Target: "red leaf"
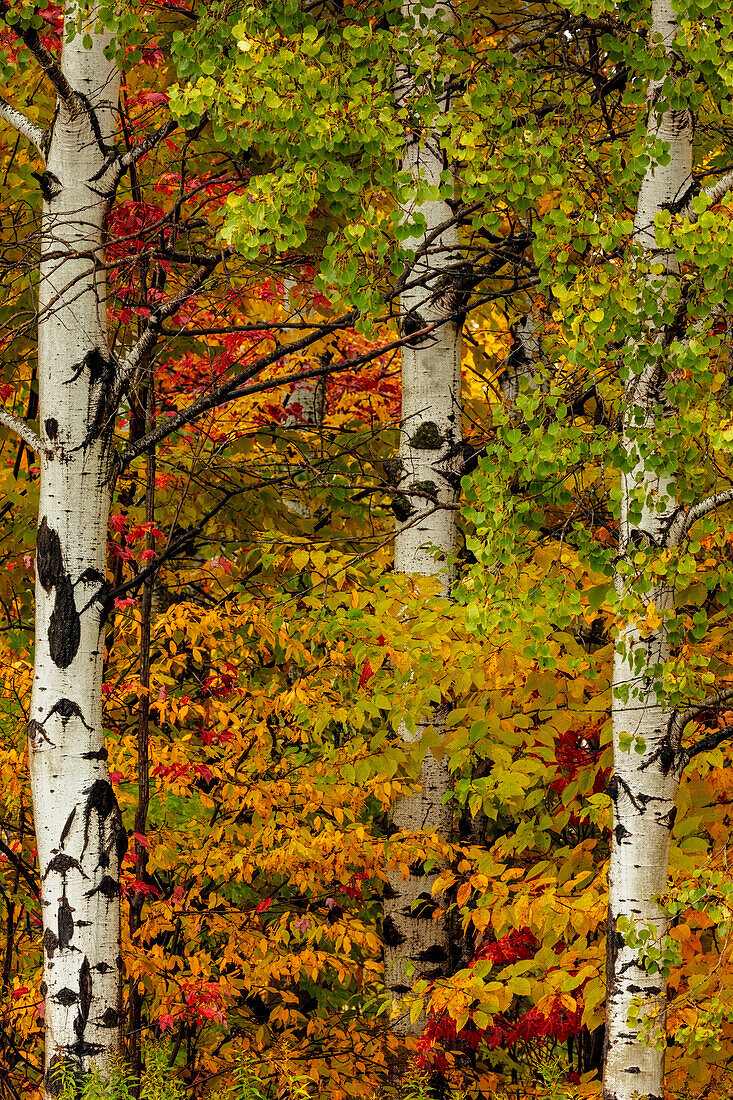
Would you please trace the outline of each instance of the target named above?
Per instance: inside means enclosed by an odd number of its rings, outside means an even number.
[[[366,685],[370,678],[374,675],[374,671],[368,659],[364,662],[364,665],[359,683],[360,688]]]
[[[271,897],[265,899],[258,904],[256,908],[256,913],[260,913],[264,912],[270,908],[273,900]]]

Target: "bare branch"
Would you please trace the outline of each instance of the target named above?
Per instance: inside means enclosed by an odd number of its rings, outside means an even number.
[[[173,119],[169,119],[154,132],[131,148],[123,155],[119,159],[120,175],[133,164],[138,162],[144,155],[152,150],[173,132],[177,127],[177,122]]]
[[[720,202],[729,190],[733,189],[733,171],[728,171],[723,177],[710,187],[703,189],[703,193],[709,198],[712,204]]]
[[[262,357],[235,376],[200,397],[187,409],[183,410],[125,449],[118,461],[118,469],[123,469],[150,446],[160,442],[179,428],[195,420],[204,413],[228,401],[241,385],[284,356],[303,350],[331,333],[354,326],[357,315],[355,311],[320,327],[299,340],[283,345],[278,343],[272,352]],[[279,379],[274,379],[270,384],[273,388],[281,383]]]
[[[39,893],[39,888],[38,883],[30,867],[6,844],[0,838],[0,852],[14,865],[18,872],[22,875],[29,887],[33,896],[38,899]]]
[[[278,343],[273,352],[263,356],[237,375],[196,400],[188,409],[183,410],[148,434],[127,447],[117,460],[117,471],[123,469],[151,445],[156,445],[181,427],[194,421],[204,413],[231,400],[302,379],[322,376],[366,363],[411,341],[427,337],[435,330],[465,311],[460,309],[423,328],[359,356],[293,375],[273,379],[245,388],[242,384],[282,357],[301,351],[334,332],[353,327],[359,314],[353,311],[330,323],[321,326],[299,340],[284,345]],[[538,278],[495,293],[487,294],[468,303],[466,308],[471,309],[491,301],[495,301],[540,283]]]
[[[673,711],[669,725],[669,733],[672,745],[676,748],[680,745],[684,729],[688,723],[704,712],[714,710],[733,699],[733,688],[714,693],[698,703],[692,705],[681,711]],[[686,750],[686,755],[690,757],[703,749],[694,748]],[[706,742],[709,738],[703,738],[699,744]]]
[[[0,118],[16,129],[19,133],[32,143],[45,163],[44,144],[44,130],[28,118],[24,114],[0,96]]]
[[[74,91],[63,72],[58,60],[47,48],[41,40],[37,31],[31,28],[24,28],[17,23],[8,23],[7,17],[11,10],[6,0],[0,0],[0,17],[23,42],[33,55],[55,90],[60,99],[70,107],[74,106],[76,99]]]
[[[683,768],[687,766],[692,759],[697,755],[704,752],[713,750],[726,740],[733,737],[733,723],[731,723],[703,738],[694,745],[685,750],[683,754]]]
[[[160,323],[174,314],[198,291],[217,264],[231,254],[231,249],[223,249],[220,253],[213,256],[204,264],[200,266],[180,293],[155,308],[150,316],[148,325],[124,361],[123,366],[128,374],[135,370],[142,358],[158,338]]]
[[[165,562],[175,557],[179,550],[189,544],[192,538],[203,531],[206,525],[231,499],[243,491],[237,489],[227,491],[222,499],[202,517],[199,523],[188,529],[131,579],[106,594],[106,604],[110,605],[121,596],[140,587],[147,579],[155,574]]]
[[[5,410],[0,410],[0,424],[8,428],[21,438],[28,447],[39,455],[43,455],[46,450],[41,440],[25,421],[11,413]]]
[[[686,510],[680,509],[679,513],[675,518],[668,537],[680,538],[686,534],[695,522],[716,509],[733,501],[733,487],[724,491],[709,496]]]
[[[733,501],[733,487],[720,493],[714,494],[693,506],[687,511],[686,526],[688,529],[696,521],[715,509]]]

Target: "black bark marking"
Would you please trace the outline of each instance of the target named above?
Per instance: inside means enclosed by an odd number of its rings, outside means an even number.
[[[81,375],[85,368],[89,368],[90,382],[94,384],[107,377],[113,364],[107,348],[95,347],[87,352],[82,360],[74,366],[74,374],[63,384],[70,384],[76,381]]]
[[[388,883],[385,883],[383,891],[383,896],[384,900],[393,900],[401,895]]]
[[[110,601],[111,586],[105,579],[94,594],[81,609],[80,615],[95,603],[101,604],[101,626],[105,622],[113,601]]]
[[[430,894],[423,892],[417,897],[414,903],[406,908],[406,914],[416,919],[431,919],[438,906]]]
[[[59,942],[56,936],[51,929],[47,928],[44,933],[42,943],[47,956],[49,959],[53,959],[54,952],[59,947]]]
[[[77,1042],[65,1048],[68,1053],[79,1058],[86,1057],[90,1057],[104,1052],[104,1046],[100,1044],[87,1042],[81,1037]]]
[[[663,775],[667,775],[675,763],[675,753],[668,738],[665,738],[660,749],[660,756],[659,754],[660,765]]]
[[[108,753],[107,749],[103,747],[102,749],[96,751],[92,751],[82,754],[82,759],[93,761],[106,761],[108,758]]]
[[[80,1012],[86,1022],[90,1010],[92,998],[92,980],[90,964],[87,957],[85,956],[80,968]]]
[[[63,849],[65,841],[67,837],[76,815],[76,807],[74,807],[67,819],[60,838],[60,847]]]
[[[28,724],[28,734],[31,744],[34,749],[38,749],[43,740],[52,747],[56,747],[54,743],[48,737],[43,727],[43,724],[32,718]]]
[[[44,721],[44,725],[54,714],[58,714],[62,721],[64,728],[71,717],[78,717],[86,729],[91,732],[93,728],[87,724],[83,716],[81,709],[78,704],[66,698],[62,698],[53,707]]]
[[[65,894],[58,909],[58,945],[59,949],[71,949],[72,945],[71,942],[74,932],[74,923],[72,913],[72,909],[69,905]]]
[[[406,938],[400,932],[391,916],[387,916],[384,920],[383,929],[383,939],[385,944],[390,947],[397,947],[404,943]]]
[[[103,138],[100,125],[96,111],[89,98],[83,93],[76,91],[75,94],[76,98],[83,103],[86,110],[91,130],[97,143],[99,149],[105,159],[109,157],[114,153],[114,149],[107,146]]]
[[[36,570],[38,578],[44,590],[48,593],[57,585],[64,575],[60,540],[57,532],[48,526],[47,520],[44,515],[38,528],[37,535],[36,558]]]
[[[629,1074],[638,1074],[641,1072],[640,1067],[636,1066],[626,1068],[625,1072]]]
[[[79,1001],[79,994],[69,988],[65,987],[52,997],[55,1002],[65,1007],[69,1007]]]
[[[92,567],[86,568],[75,583],[77,584],[86,583],[106,584],[105,579],[99,571]]]
[[[622,824],[620,823],[614,827],[614,833],[617,844],[621,844],[624,839],[632,835],[631,832]]]
[[[635,809],[642,814],[645,810],[645,806],[641,806],[635,797],[626,781],[617,775],[613,775],[610,780],[607,787],[607,794],[616,805],[621,789],[625,791]]]
[[[638,802],[642,804],[644,811],[652,801],[662,802],[668,801],[664,796],[657,796],[640,793],[638,796]]]
[[[114,968],[105,962],[100,962],[92,968],[103,974],[109,972]]]
[[[403,494],[398,494],[393,499],[390,506],[395,518],[400,522],[404,522],[412,516],[415,511],[409,497]]]
[[[398,984],[390,987],[391,991],[396,994],[402,996],[411,992],[411,988],[407,986],[402,984]]]
[[[419,953],[416,957],[418,961],[439,964],[444,963],[447,959],[447,953],[444,948],[437,944]]]
[[[105,875],[102,879],[97,887],[87,892],[84,896],[90,897],[98,893],[110,901],[120,894],[120,884],[109,875]]]
[[[420,314],[417,310],[411,310],[404,316],[401,326],[402,335],[408,337],[428,327],[428,323]],[[412,347],[416,347],[422,345],[426,340],[430,340],[430,333],[407,341],[408,345]]]
[[[48,992],[48,987],[46,982],[42,981],[40,985],[40,990],[41,994],[45,997]]]
[[[439,450],[445,441],[437,426],[433,421],[426,421],[421,424],[410,438],[410,446],[414,449]]]
[[[49,863],[43,876],[44,880],[52,871],[61,874],[64,878],[70,869],[74,869],[79,871],[83,877],[88,878],[88,876],[84,873],[78,860],[71,856],[65,853],[59,853]]]
[[[46,169],[43,173],[32,172],[31,175],[37,179],[42,196],[45,201],[50,203],[60,194],[63,188],[61,182],[55,174]]]
[[[628,992],[635,994],[643,994],[648,991],[643,987],[639,986],[635,984],[630,984],[627,988]]]
[[[106,780],[96,780],[88,790],[85,809],[84,840],[82,857],[88,845],[91,816],[94,812],[97,817],[98,841],[98,867],[109,868],[110,856],[113,847],[121,860],[127,848],[127,836],[122,825],[120,810],[111,784]],[[109,838],[105,844],[105,827],[109,818],[113,818],[109,825]]]
[[[408,865],[409,873],[412,877],[425,878],[426,876],[424,861],[418,860],[412,862]]]
[[[119,1012],[113,1008],[108,1008],[101,1017],[99,1017],[94,1021],[98,1027],[107,1028],[114,1028],[118,1026],[120,1018]]]
[[[658,760],[660,770],[665,777],[674,766],[676,759],[676,755],[671,743],[671,739],[668,732],[665,736],[657,749],[648,760],[641,764],[639,769],[641,772]]]
[[[659,820],[661,824],[671,830],[674,826],[677,814],[677,807],[672,807],[667,813],[661,816]]]
[[[58,435],[58,421],[54,418],[49,418],[44,421],[44,426],[47,436],[52,442],[56,440]]]
[[[76,608],[73,585],[68,575],[64,575],[57,585],[54,608],[50,620],[48,635],[50,655],[57,667],[65,669],[73,662],[79,647],[81,632],[80,616]]]

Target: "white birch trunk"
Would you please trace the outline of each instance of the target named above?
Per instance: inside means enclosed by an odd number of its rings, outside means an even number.
[[[111,425],[106,425],[105,399],[115,372],[108,348],[103,241],[108,204],[102,179],[114,136],[119,84],[117,68],[102,54],[110,36],[95,30],[92,16],[84,29],[92,37],[92,48],[84,49],[82,33],[63,47],[62,70],[74,94],[67,102],[59,100],[41,184],[44,195],[42,249],[40,272],[38,377],[40,394],[41,476],[36,567],[35,667],[29,728],[29,758],[42,889],[44,962],[46,1096],[58,1093],[56,1070],[62,1066],[84,1073],[94,1063],[105,1073],[119,1048],[121,971],[120,942],[120,862],[126,840],[109,775],[102,725],[101,698],[107,526],[111,464]]]
[[[398,523],[395,541],[395,570],[418,576],[439,576],[446,594],[450,593],[457,542],[456,512],[458,460],[462,435],[461,412],[461,320],[451,316],[460,302],[460,272],[457,228],[436,229],[454,217],[449,204],[439,198],[419,198],[404,211],[406,220],[422,213],[426,222],[426,231],[406,242],[419,253],[400,300],[404,335],[441,322],[430,334],[402,347],[402,428],[399,455],[399,492],[393,504]],[[448,919],[432,920],[436,905],[431,893],[433,876],[421,873],[418,866],[406,881],[392,872],[385,892],[384,923],[385,981],[393,1000],[398,1002],[419,978],[430,979],[448,974],[450,931]],[[431,831],[448,838],[453,814],[442,798],[452,788],[446,759],[439,761],[428,751],[420,771],[421,791],[396,803],[391,816],[391,832]],[[445,163],[436,132],[414,137],[407,145],[403,165],[411,174],[417,188],[438,187]],[[411,1023],[405,1014],[394,1021],[393,1030],[398,1036],[419,1035],[425,1027],[424,1014]],[[401,74],[397,100],[408,105],[417,91],[410,74]],[[430,19],[441,18],[447,31],[452,19],[448,6],[436,4],[420,9]],[[439,725],[443,717],[438,710],[419,724],[414,737],[417,741],[427,724]],[[435,33],[434,29],[422,31],[416,21],[416,34]],[[409,5],[404,9],[408,18],[415,18]],[[403,727],[403,739],[413,739]]]
[[[606,1044],[604,1100],[663,1099],[666,984],[661,974],[649,974],[637,950],[627,946],[617,924],[623,916],[639,927],[653,927],[660,938],[667,932],[666,919],[654,899],[666,890],[669,848],[682,761],[672,730],[672,715],[665,709],[659,670],[670,654],[664,616],[674,612],[674,596],[670,587],[658,584],[643,595],[645,608],[653,602],[663,621],[660,627],[642,637],[638,624],[628,623],[620,632],[615,651],[613,717],[614,773],[608,789],[615,809],[609,881]],[[636,550],[676,545],[680,533],[674,480],[659,477],[648,461],[665,430],[664,369],[657,360],[625,384],[624,438],[626,450],[635,462],[632,472],[622,477],[622,504],[620,528],[620,560],[629,561]],[[669,144],[669,164],[650,167],[642,184],[635,223],[635,240],[646,260],[662,264],[659,293],[664,296],[664,281],[676,275],[675,254],[655,248],[654,215],[682,199],[691,184],[692,150],[692,120],[689,111],[654,111],[659,86],[651,83],[647,92],[648,134]],[[668,52],[678,27],[671,0],[653,0],[650,39],[660,34]],[[642,1040],[640,1025],[628,1023],[633,1001],[640,1006],[639,1018],[656,1018],[651,1037],[656,1043]],[[631,520],[633,500],[640,487],[643,495],[642,515]],[[664,332],[647,327],[648,342],[661,341]],[[650,434],[646,440],[637,442],[640,426]],[[616,585],[622,595],[627,582],[619,575]],[[641,413],[642,425],[634,418]]]

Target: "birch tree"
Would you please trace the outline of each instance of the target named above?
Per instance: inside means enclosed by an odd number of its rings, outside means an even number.
[[[409,125],[403,165],[413,184],[413,196],[402,212],[407,225],[419,224],[405,243],[416,255],[399,300],[403,334],[419,333],[405,344],[401,353],[402,399],[398,491],[394,506],[397,523],[395,538],[395,570],[413,577],[438,577],[444,595],[450,596],[457,548],[457,474],[462,438],[461,407],[461,274],[458,228],[450,203],[452,187],[447,182],[439,131],[419,122],[419,98],[431,95],[438,111],[446,111],[450,103],[439,77],[437,47],[441,37],[451,33],[451,9],[440,3],[417,9],[410,3],[402,10],[422,49],[435,49],[433,83],[415,76],[408,64],[399,74],[396,92],[398,104],[417,116]],[[434,920],[437,903],[430,890],[435,877],[413,868],[406,883],[399,873],[391,873],[385,894],[384,927],[385,976],[388,989],[396,1002],[411,990],[414,980],[447,976],[450,966],[450,924],[445,914]],[[419,791],[396,802],[391,815],[391,829],[402,834],[430,832],[449,840],[453,813],[447,799],[452,785],[446,756],[439,760],[428,749],[421,762]],[[440,729],[445,709],[439,704],[411,733],[402,727],[403,739],[419,741],[427,725]],[[397,1036],[420,1035],[426,1019],[403,1014],[393,1026]],[[427,31],[420,21],[427,17]]]
[[[664,944],[669,919],[659,904],[667,885],[670,839],[677,812],[676,801],[681,775],[696,749],[682,747],[683,728],[696,713],[723,701],[716,696],[680,713],[665,696],[662,681],[672,653],[670,638],[676,613],[674,583],[640,577],[633,560],[681,547],[695,522],[731,498],[729,491],[687,506],[680,499],[681,470],[670,462],[664,442],[680,412],[669,395],[669,367],[660,351],[672,341],[674,324],[667,319],[669,301],[686,310],[680,291],[680,262],[672,240],[657,228],[667,213],[676,212],[695,221],[697,213],[688,203],[695,188],[693,172],[693,111],[688,103],[673,103],[672,81],[681,65],[676,49],[681,22],[669,0],[653,0],[649,41],[666,61],[667,74],[649,81],[646,94],[648,144],[663,142],[664,156],[653,158],[642,181],[634,223],[633,245],[636,261],[646,273],[643,300],[649,312],[643,324],[642,340],[630,349],[637,361],[626,373],[623,400],[623,447],[628,459],[621,476],[618,570],[615,581],[622,607],[636,605],[636,614],[620,628],[615,648],[613,717],[614,771],[608,787],[613,806],[613,834],[609,880],[609,916],[607,962],[607,1022],[604,1094],[609,1100],[630,1100],[635,1096],[661,1097],[664,1092],[666,977],[645,952],[638,933],[645,929],[656,944]]]
[[[0,421],[39,456],[40,484],[36,563],[36,646],[28,741],[43,909],[46,1094],[58,1093],[61,1068],[84,1073],[94,1064],[106,1076],[121,1048],[120,865],[128,842],[110,778],[102,722],[104,622],[115,594],[106,581],[107,521],[111,494],[118,473],[174,431],[224,402],[250,392],[246,383],[283,355],[280,345],[245,368],[239,367],[173,418],[119,448],[114,438],[115,412],[151,362],[162,324],[199,290],[225,254],[223,250],[178,255],[187,271],[178,292],[159,302],[124,357],[112,349],[108,329],[106,271],[107,218],[123,176],[177,127],[170,118],[139,142],[119,152],[119,29],[109,8],[70,2],[65,9],[66,29],[59,59],[40,38],[36,11],[0,3],[0,15],[41,70],[57,106],[46,130],[6,100],[0,100],[0,118],[30,144],[40,168],[37,174],[43,201],[39,270],[38,335],[39,429],[5,411]],[[298,334],[289,348],[301,351],[335,326],[332,322]],[[293,381],[322,377],[328,367],[294,373]],[[160,565],[159,557],[133,581],[137,587]],[[341,317],[334,328],[350,323]]]

